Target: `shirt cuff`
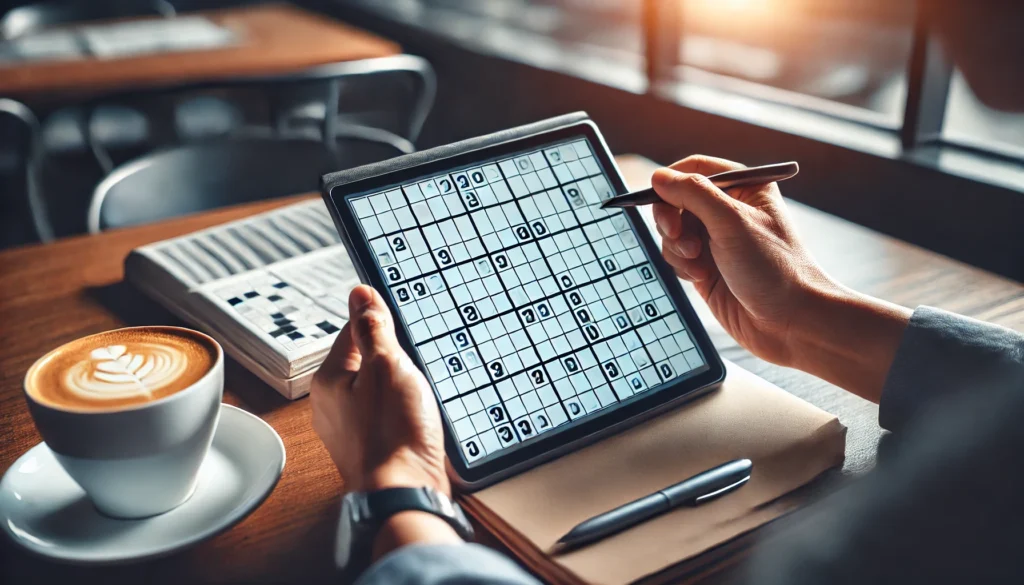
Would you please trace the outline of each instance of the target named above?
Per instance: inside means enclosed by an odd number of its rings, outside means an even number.
[[[879,405],[879,424],[894,433],[904,428],[920,413],[946,397],[964,390],[1003,385],[1024,375],[1024,336],[1015,331],[938,309],[922,306],[915,310],[907,327],[884,385]]]
[[[405,546],[384,556],[357,580],[357,585],[465,585],[471,584],[494,585],[539,585],[538,581],[505,556],[479,544],[462,543],[458,544],[422,544]]]

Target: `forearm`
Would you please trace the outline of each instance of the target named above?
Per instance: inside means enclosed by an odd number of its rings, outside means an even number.
[[[790,334],[789,344],[791,361],[788,365],[812,374],[873,402],[879,402],[884,384],[912,314],[910,309],[858,293],[840,285],[820,286],[808,293],[807,301]]]

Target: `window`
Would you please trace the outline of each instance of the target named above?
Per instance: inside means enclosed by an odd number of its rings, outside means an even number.
[[[961,76],[949,69],[917,8],[922,0],[344,0],[503,58],[670,101],[692,108],[892,159],[902,158],[940,167],[950,157],[965,161],[955,172],[991,180],[993,163],[1014,177],[1002,183],[1019,187],[1024,158],[1024,114],[998,113],[979,102]],[[933,156],[936,145],[944,150],[942,158]],[[964,165],[986,170],[966,173]]]
[[[906,93],[906,70],[912,44],[913,0],[676,0],[674,19],[678,19],[678,60],[672,72],[678,80],[820,111],[890,129],[900,127]]]
[[[478,49],[537,66],[562,71],[637,92],[642,92],[647,82],[643,78],[643,38],[640,0],[347,0],[347,2],[463,42]]]
[[[961,74],[957,70],[951,80],[942,134],[945,140],[983,150],[988,150],[1012,157],[1024,159],[1024,114],[1003,112],[991,109],[978,100]]]
[[[460,2],[449,0],[448,3],[470,5],[488,11],[493,15],[500,14],[507,24],[516,28],[546,35],[564,42],[606,50],[609,56],[619,52],[618,59],[634,58],[643,52],[640,12],[641,2],[617,0],[489,0],[481,2]],[[444,0],[432,0],[439,3]]]

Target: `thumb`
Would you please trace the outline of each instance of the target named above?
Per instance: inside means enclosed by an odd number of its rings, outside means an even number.
[[[378,292],[369,286],[359,285],[352,290],[349,299],[350,322],[353,327],[352,332],[353,340],[364,360],[376,355],[389,355],[402,352],[395,334],[394,326],[389,309]]]
[[[660,168],[652,176],[652,185],[655,191],[664,201],[677,208],[691,212],[703,223],[712,237],[734,228],[740,222],[739,208],[741,204],[715,186],[703,175],[679,172],[669,168]]]

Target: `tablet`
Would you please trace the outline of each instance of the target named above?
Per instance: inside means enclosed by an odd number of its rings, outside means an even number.
[[[596,126],[583,114],[575,114],[323,177],[324,197],[362,280],[378,289],[393,312],[399,340],[427,377],[440,404],[446,430],[447,452],[455,480],[466,488],[479,487],[566,452],[719,384],[725,370],[670,267],[665,264],[645,224],[635,210],[601,210],[601,201],[628,191]]]

